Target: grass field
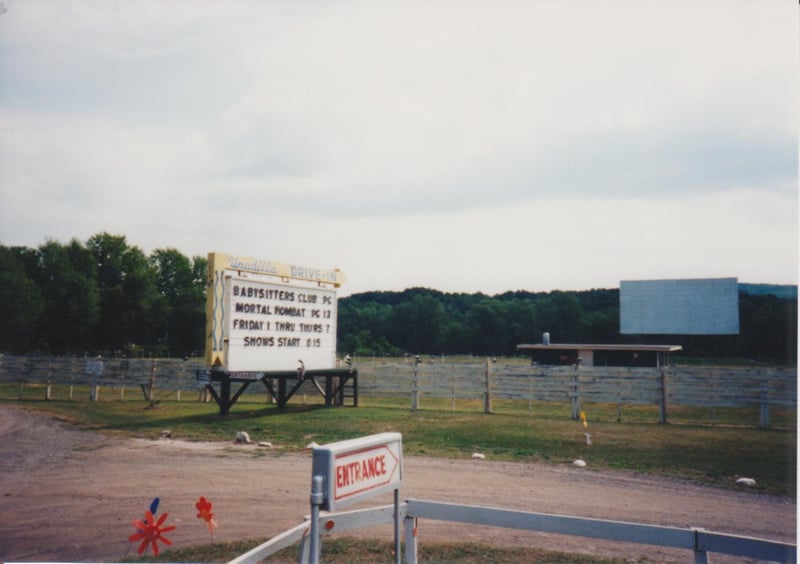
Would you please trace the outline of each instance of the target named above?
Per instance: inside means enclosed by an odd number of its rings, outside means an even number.
[[[450,563],[467,564],[483,564],[487,562],[513,562],[519,564],[629,564],[630,560],[600,558],[529,548],[511,547],[507,548],[465,543],[428,543],[419,548],[418,559],[428,564]],[[343,538],[325,539],[324,548],[324,561],[329,564],[370,564],[393,563],[394,544],[386,541]],[[248,551],[263,541],[246,540],[241,542],[204,545],[166,551],[155,557],[151,555],[129,560],[135,562],[224,562]],[[270,557],[269,562],[273,564],[293,564],[297,562],[297,547],[289,547]]]
[[[761,429],[741,426],[742,421],[753,421],[748,410],[717,410],[705,425],[674,424],[682,415],[673,412],[670,425],[658,425],[657,407],[626,408],[622,421],[615,405],[584,405],[588,427],[570,419],[568,405],[504,401],[493,403],[493,414],[484,414],[480,402],[425,399],[420,410],[411,412],[407,398],[387,399],[361,398],[359,407],[327,409],[319,405],[292,404],[282,412],[259,396],[245,395],[226,417],[219,416],[216,404],[164,398],[153,407],[132,392],[121,402],[118,393],[104,393],[99,402],[86,401],[88,389],[75,389],[71,402],[57,389],[46,402],[43,387],[28,386],[20,399],[18,386],[0,385],[0,402],[46,413],[84,429],[121,436],[157,439],[162,430],[169,429],[174,439],[231,441],[237,431],[247,431],[254,441],[270,441],[274,446],[271,453],[301,451],[311,440],[321,444],[384,431],[402,432],[404,454],[459,458],[481,451],[488,459],[548,463],[568,463],[581,456],[590,462],[592,469],[610,468],[678,477],[735,489],[737,476],[754,477],[761,491],[790,496],[796,496],[796,412],[787,412],[772,417],[782,428]],[[511,561],[525,563],[558,562],[599,562],[594,558],[529,549],[457,544],[426,544],[420,556],[425,562],[450,562],[464,564],[492,561]],[[388,562],[392,547],[379,541],[338,538],[325,542],[325,557],[328,562]],[[161,554],[163,561],[226,561],[262,542],[254,540],[189,547]],[[296,548],[287,549],[269,561],[296,562]],[[685,420],[697,421],[704,413],[685,413]],[[585,432],[591,433],[592,445],[586,445]]]
[[[612,468],[684,478],[734,488],[736,477],[754,477],[761,491],[796,496],[796,429],[792,412],[773,416],[773,420],[785,419],[786,428],[763,429],[739,426],[739,418],[752,421],[747,410],[716,410],[714,425],[678,424],[659,425],[656,407],[627,408],[623,420],[618,422],[616,405],[584,405],[588,427],[570,419],[568,407],[553,403],[493,402],[493,414],[484,414],[478,402],[459,401],[455,408],[449,400],[425,399],[422,409],[411,412],[406,398],[390,399],[362,398],[358,408],[325,409],[317,405],[292,404],[285,410],[278,410],[275,406],[245,395],[225,418],[219,415],[216,404],[193,401],[162,401],[152,409],[140,397],[117,401],[114,394],[106,394],[106,401],[68,401],[61,399],[43,401],[43,393],[29,389],[24,400],[13,400],[15,386],[0,389],[0,400],[44,411],[82,427],[104,433],[156,439],[162,430],[170,429],[173,437],[188,440],[231,440],[237,431],[247,431],[253,440],[271,442],[281,451],[299,451],[312,441],[321,444],[384,431],[402,432],[405,454],[456,458],[480,452],[490,459],[526,462],[565,463],[580,457],[590,460],[592,469]],[[591,433],[592,445],[586,445],[585,432]],[[673,413],[671,421],[680,421],[680,413]],[[75,397],[88,396],[88,391],[80,390]],[[698,413],[686,417],[697,420]]]

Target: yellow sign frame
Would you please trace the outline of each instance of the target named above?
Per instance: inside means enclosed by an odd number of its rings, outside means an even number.
[[[336,287],[340,287],[345,281],[345,275],[338,269],[323,269],[286,264],[219,252],[209,252],[208,257],[208,271],[206,309],[206,335],[205,358],[206,364],[211,367],[222,367],[226,365],[226,355],[224,327],[224,317],[225,279],[226,273],[245,273],[278,278],[284,282],[298,280]]]

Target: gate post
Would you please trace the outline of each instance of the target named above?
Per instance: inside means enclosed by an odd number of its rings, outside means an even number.
[[[324,478],[320,475],[314,475],[312,478],[312,489],[310,497],[311,511],[311,517],[309,541],[310,543],[310,555],[309,562],[312,564],[319,564],[320,558],[320,547],[321,533],[319,529],[319,522],[320,508],[324,502],[325,495],[323,482]]]
[[[405,554],[405,560],[406,564],[417,564],[417,532],[418,522],[417,518],[409,515],[406,515],[404,519]]]
[[[694,534],[694,547],[693,551],[695,564],[708,564],[708,555],[706,550],[702,549],[699,545],[699,533],[705,530],[701,528],[693,528],[691,529]]]

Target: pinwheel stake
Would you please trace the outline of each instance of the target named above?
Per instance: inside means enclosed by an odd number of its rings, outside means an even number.
[[[582,424],[584,428],[588,428],[588,423],[587,418],[585,413],[582,409],[580,412],[580,419]],[[585,432],[585,440],[587,445],[591,445],[592,443],[591,438],[591,434],[587,432]]]
[[[158,542],[160,541],[167,545],[172,545],[172,542],[162,535],[177,528],[174,526],[163,526],[169,514],[164,513],[157,521],[150,509],[147,509],[144,520],[138,519],[132,521],[133,526],[138,530],[127,539],[131,542],[141,541],[138,550],[138,554],[143,554],[151,545],[155,556],[159,555],[159,549]]]
[[[203,496],[201,496],[195,505],[198,512],[196,517],[205,521],[208,527],[212,542],[214,541],[214,529],[219,527],[214,519],[214,514],[211,512],[212,508],[212,504]]]

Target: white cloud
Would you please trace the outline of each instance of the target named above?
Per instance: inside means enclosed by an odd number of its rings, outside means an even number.
[[[282,261],[342,267],[359,290],[417,285],[491,292],[519,288],[614,286],[622,278],[733,275],[759,282],[797,280],[797,6],[749,1],[661,3],[617,0],[611,3],[335,3],[105,3],[65,7],[59,3],[16,3],[0,19],[0,191],[4,202],[0,242],[36,246],[47,237],[83,239],[102,230],[120,233],[146,250],[172,245],[190,256],[218,250]]]
[[[298,17],[267,42],[251,45],[244,56],[253,85],[221,116],[219,156],[236,172],[284,185],[288,181],[309,205],[307,195],[315,193],[319,210],[365,214],[481,206],[499,202],[521,201],[551,193],[669,196],[675,192],[720,191],[745,183],[768,167],[783,180],[794,175],[796,133],[786,129],[786,116],[794,114],[793,90],[764,85],[785,84],[786,73],[795,67],[790,48],[792,33],[764,35],[762,15],[746,3],[727,9],[682,4],[620,3],[617,14],[606,6],[582,5],[580,10],[548,5],[514,5],[514,10],[486,10],[483,3],[465,3],[458,8],[438,3],[410,7],[342,9]],[[285,204],[292,209],[298,202],[288,197]]]

